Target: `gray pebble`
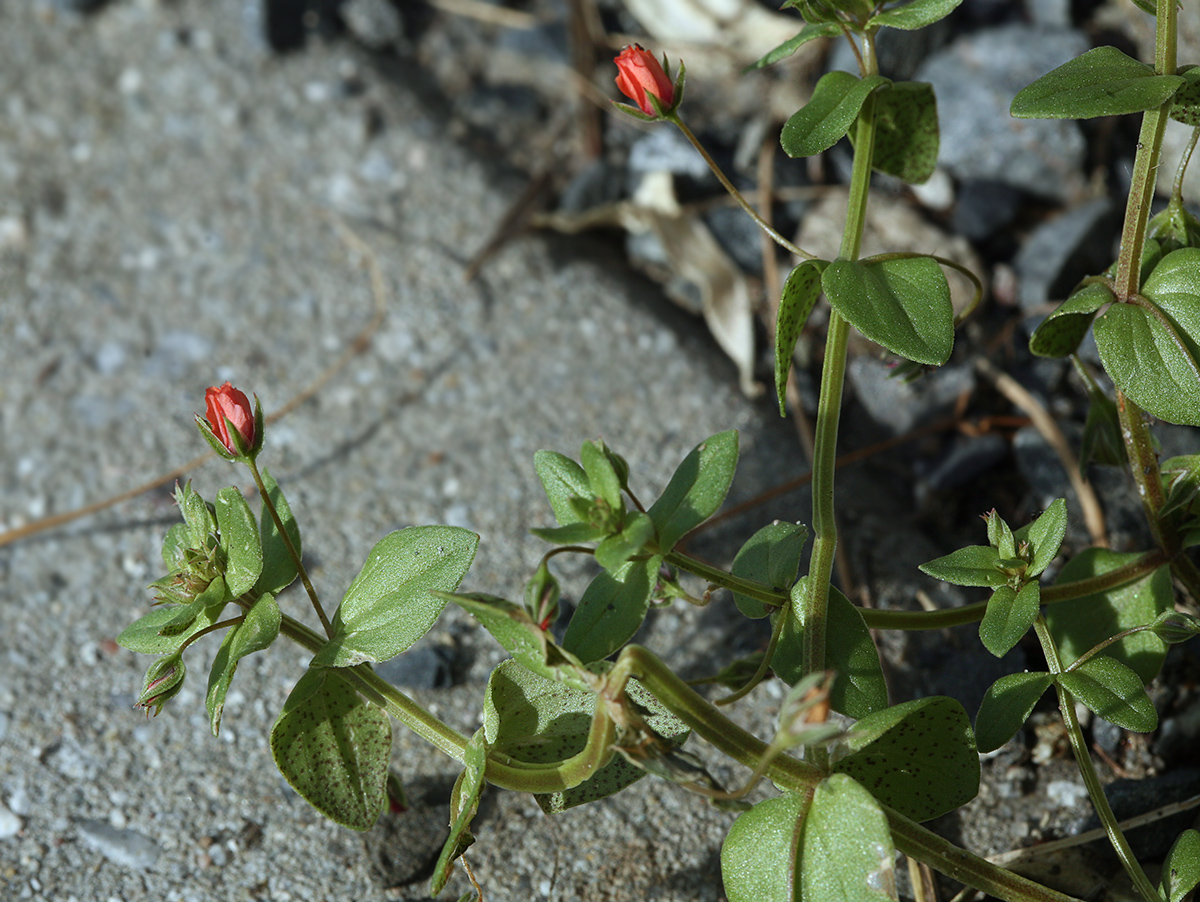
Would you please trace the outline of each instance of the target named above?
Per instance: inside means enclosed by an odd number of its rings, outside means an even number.
[[[161,853],[161,849],[153,840],[136,830],[115,828],[107,820],[91,819],[79,819],[76,824],[80,837],[90,846],[98,851],[107,859],[117,864],[136,870],[144,870],[154,865]]]
[[[22,822],[19,816],[2,803],[0,803],[0,840],[10,838],[17,835],[22,828]]]
[[[1032,311],[1048,302],[1064,300],[1082,277],[1101,272],[1112,263],[1112,243],[1119,226],[1119,211],[1108,198],[1101,198],[1080,205],[1041,225],[1030,234],[1015,259],[1014,266],[1019,277],[1018,300],[1023,310]]]
[[[1001,181],[1038,195],[1065,201],[1082,192],[1085,186],[1082,169],[1086,145],[1077,124],[1068,120],[1014,119],[1009,116],[1010,103],[1019,89],[1089,48],[1087,38],[1079,31],[1016,24],[975,31],[933,55],[918,72],[915,80],[931,82],[937,95],[941,134],[939,163],[958,178]]]

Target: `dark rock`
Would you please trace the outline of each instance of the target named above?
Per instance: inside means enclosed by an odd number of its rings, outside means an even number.
[[[408,807],[402,811],[392,813],[386,812],[377,824],[362,837],[371,870],[371,877],[381,888],[388,890],[412,884],[426,879],[431,875],[448,834],[448,799],[453,787],[449,783],[418,783],[406,787]]]
[[[927,60],[917,73],[917,80],[933,83],[937,96],[941,129],[939,163],[959,179],[997,180],[1040,196],[1066,201],[1082,192],[1085,184],[1082,172],[1086,144],[1076,123],[1066,120],[1012,119],[1008,107],[1017,91],[1040,76],[1086,51],[1090,45],[1082,32],[1014,24],[979,31],[963,37]]]
[[[558,205],[560,211],[570,213],[579,213],[618,201],[622,196],[620,172],[611,164],[602,159],[597,159],[578,172],[561,192]]]
[[[1064,300],[1083,276],[1100,273],[1112,263],[1113,241],[1119,228],[1119,212],[1110,199],[1102,198],[1077,206],[1041,225],[1030,234],[1015,259],[1014,266],[1019,278],[1018,301],[1022,308],[1032,312],[1049,302]]]
[[[1017,188],[999,181],[981,180],[967,180],[959,188],[952,218],[953,231],[977,242],[990,238],[994,233],[1010,224],[1016,215],[1021,201],[1021,193]]]
[[[409,650],[394,658],[376,665],[375,669],[378,675],[397,687],[409,689],[436,689],[449,687],[453,682],[453,657],[450,649],[440,645],[424,645]]]
[[[982,474],[993,468],[1008,456],[1008,442],[998,433],[986,433],[974,437],[958,436],[947,450],[917,482],[918,500],[930,492],[946,492],[966,485]]]
[[[762,274],[762,237],[763,233],[757,223],[739,206],[718,206],[708,211],[703,218],[716,240],[743,270],[755,274]]]
[[[1200,769],[1185,768],[1160,776],[1136,780],[1122,779],[1114,781],[1104,789],[1117,820],[1124,820],[1196,795],[1200,792]],[[1195,815],[1194,811],[1184,811],[1126,832],[1133,853],[1140,861],[1159,860],[1164,856],[1179,833],[1192,826]],[[1099,820],[1092,813],[1072,832],[1082,832],[1099,827]]]
[[[969,366],[948,365],[909,383],[890,376],[895,370],[882,361],[863,356],[852,358],[847,368],[847,376],[860,403],[874,420],[895,434],[902,434],[921,424],[947,414],[953,407],[960,395],[973,389],[975,382],[974,372]]]

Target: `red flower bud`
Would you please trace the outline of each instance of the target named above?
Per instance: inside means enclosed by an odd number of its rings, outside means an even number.
[[[615,60],[618,71],[616,82],[618,89],[624,94],[635,101],[642,112],[649,116],[659,115],[649,96],[656,98],[664,111],[673,107],[675,99],[675,87],[662,65],[654,56],[639,45],[635,44],[626,47]]]
[[[215,436],[231,454],[239,454],[238,449],[230,435],[229,428],[230,422],[239,434],[246,448],[254,447],[255,431],[255,411],[245,394],[227,382],[219,387],[211,387],[206,390],[205,395],[208,422]]]

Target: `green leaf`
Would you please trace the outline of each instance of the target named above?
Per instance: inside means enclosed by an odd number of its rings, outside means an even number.
[[[546,450],[539,450],[534,454],[535,469],[559,524],[563,526],[585,522],[584,518],[577,513],[571,501],[577,499],[592,502],[592,490],[587,476],[582,467],[571,459],[557,452]]]
[[[739,816],[730,829],[723,843],[721,853],[721,870],[727,902],[795,902],[799,899],[798,866],[804,821],[812,799],[792,792],[782,796],[761,801]]]
[[[821,274],[827,264],[820,260],[806,260],[797,265],[790,273],[783,288],[776,323],[775,352],[775,381],[781,416],[786,415],[786,385],[796,343],[809,316],[821,292]]]
[[[844,743],[850,753],[840,758],[835,766],[836,772],[850,775],[866,786],[879,801],[916,820],[923,821],[951,811],[970,801],[978,792],[980,766],[973,733],[966,713],[959,701],[946,697],[929,697],[896,705],[862,719],[850,729]]]
[[[732,575],[760,582],[781,592],[788,592],[796,579],[803,548],[808,536],[808,529],[803,524],[776,521],[757,531],[738,551],[731,568]],[[738,608],[744,615],[753,619],[765,617],[770,612],[762,602],[745,595],[734,592],[733,599]]]
[[[1193,128],[1200,126],[1200,67],[1194,66],[1189,66],[1181,69],[1176,73],[1184,79],[1184,84],[1174,96],[1171,109],[1169,114],[1171,118]]]
[[[548,653],[554,653],[556,658],[562,658],[563,652],[555,646],[548,646],[545,635],[532,620],[526,608],[495,596],[477,593],[442,593],[442,597],[457,604],[475,618],[512,657],[526,668],[545,678],[567,682],[579,689],[586,689],[585,685],[573,676],[569,668],[560,668],[559,663],[548,663]]]
[[[1150,414],[1177,424],[1200,425],[1200,357],[1194,345],[1142,307],[1131,304],[1114,304],[1095,323],[1095,337],[1104,367],[1117,386]],[[1200,308],[1200,296],[1194,301]]]
[[[966,546],[938,559],[919,565],[919,569],[924,573],[938,580],[960,586],[997,587],[1005,585],[1008,577],[1000,570],[1000,555],[992,546]]]
[[[241,492],[235,487],[226,487],[218,491],[215,503],[215,513],[221,538],[221,543],[227,555],[225,578],[230,594],[236,598],[250,591],[258,581],[263,567],[264,555],[257,522]]]
[[[828,701],[835,710],[851,717],[861,718],[887,707],[888,699],[887,686],[873,639],[857,607],[835,588],[830,586],[827,611],[825,660],[827,667],[837,671]],[[805,676],[802,663],[802,639],[804,628],[802,602],[807,583],[807,576],[793,586],[787,611],[777,613],[773,616],[787,616],[771,664],[777,676],[792,686]]]
[[[729,430],[712,436],[695,447],[680,464],[660,498],[653,504],[648,512],[658,531],[659,551],[665,555],[685,534],[715,513],[723,501],[732,481],[738,458],[738,435],[736,430]]]
[[[1045,619],[1059,651],[1063,665],[1068,666],[1102,641],[1126,630],[1153,622],[1158,615],[1175,606],[1169,566],[1163,566],[1137,582],[1101,593],[1047,605]],[[1167,645],[1150,631],[1144,631],[1127,637],[1107,647],[1103,653],[1131,668],[1146,684],[1156,676],[1165,657]],[[1061,585],[1102,575],[1132,562],[1141,556],[1135,553],[1121,553],[1099,548],[1088,548],[1073,556],[1056,576],[1055,584]]]
[[[910,184],[925,183],[933,173],[937,163],[939,148],[939,129],[935,94],[930,83],[900,82],[886,87],[877,94],[875,105],[876,134],[872,163],[874,169],[894,176]]]
[[[1024,575],[1028,579],[1039,577],[1058,554],[1064,537],[1067,523],[1066,503],[1064,499],[1056,499],[1037,519],[1023,530],[1018,531],[1018,536],[1029,542],[1032,547],[1032,557],[1029,568]]]
[[[1181,833],[1173,844],[1163,864],[1161,890],[1167,902],[1180,902],[1194,888],[1200,883],[1200,832],[1194,829],[1188,829]]]
[[[613,572],[603,571],[595,577],[581,598],[563,639],[563,647],[586,663],[603,659],[629,641],[641,625],[646,615],[662,558],[657,556],[647,560],[631,561]]]
[[[980,753],[987,753],[999,748],[1015,735],[1052,682],[1051,674],[1043,672],[1009,674],[994,682],[985,695],[976,718],[975,728],[977,748]]]
[[[897,899],[894,870],[895,852],[887,819],[875,797],[855,779],[842,773],[834,773],[817,785],[802,829],[802,850],[800,862],[801,899],[825,902],[884,902]]]
[[[746,70],[763,68],[776,63],[792,55],[803,45],[812,40],[824,37],[834,37],[841,33],[836,23],[807,23],[796,36],[784,42],[750,65]]]
[[[271,752],[281,773],[297,793],[331,820],[360,831],[369,829],[377,821],[386,800],[386,784],[391,745],[391,723],[383,710],[361,699],[336,670],[310,668],[295,685],[272,729],[270,737]]]
[[[1152,67],[1130,57],[1114,47],[1104,46],[1095,48],[1055,69],[1018,92],[1011,105],[1011,116],[1018,118],[1063,118],[1082,119],[1139,112],[1160,106],[1174,95],[1185,81],[1182,77],[1171,75],[1156,75]]]
[[[469,828],[478,808],[480,796],[485,785],[484,774],[486,769],[487,749],[482,730],[478,730],[464,749],[464,770],[457,779],[451,797],[451,830],[435,866],[430,885],[430,896],[435,897],[442,892],[451,874],[453,864],[474,841]]]
[[[260,517],[260,534],[262,538],[263,559],[262,572],[254,589],[257,594],[271,594],[276,595],[293,582],[298,575],[297,566],[264,502]],[[299,526],[280,487],[267,469],[263,467],[262,476],[267,492],[266,497],[272,502],[297,555],[303,553]]]
[[[1160,470],[1166,491],[1166,498],[1159,512],[1159,518],[1164,517],[1177,511],[1191,511],[1200,495],[1200,454],[1174,457],[1161,463]]]
[[[988,541],[997,552],[1003,567],[1003,561],[1016,558],[1017,554],[1016,542],[1013,531],[1004,519],[994,509],[986,515]]]
[[[162,546],[162,558],[169,571],[177,571],[183,569],[186,563],[186,552],[190,546],[191,531],[186,523],[174,523],[166,532]]]
[[[565,526],[545,528],[534,528],[530,530],[531,534],[552,544],[563,545],[582,544],[603,539],[605,535],[604,531],[585,522],[576,522]]]
[[[1035,355],[1054,358],[1067,356],[1074,353],[1085,336],[1097,311],[1106,304],[1115,300],[1112,290],[1104,283],[1092,283],[1075,292],[1038,325],[1030,339],[1030,349]]]
[[[1144,688],[1142,681],[1134,671],[1110,657],[1102,654],[1088,660],[1074,670],[1057,675],[1058,683],[1095,714],[1115,725],[1134,732],[1152,732],[1158,724],[1157,713]]]
[[[997,657],[1002,657],[1015,646],[1031,627],[1039,612],[1040,596],[1037,582],[1027,582],[1017,592],[1007,585],[997,588],[988,602],[979,630],[980,639],[987,650]]]
[[[449,526],[418,526],[392,532],[375,545],[362,569],[352,582],[334,617],[334,636],[314,657],[312,665],[339,667],[387,660],[408,649],[433,626],[445,606],[445,599],[432,595],[432,591],[453,592],[457,587],[472,563],[479,537],[466,529]]]
[[[626,519],[624,528],[620,532],[601,541],[595,551],[595,560],[607,571],[614,572],[636,555],[640,554],[645,546],[655,538],[655,525],[648,515],[640,512],[633,512]]]
[[[944,273],[936,261],[929,257],[917,256],[855,261],[838,260],[830,264],[822,276],[823,289],[831,305],[864,336],[906,359],[929,365],[942,365],[949,359],[953,344],[953,312],[948,284]]]
[[[199,549],[209,548],[209,538],[214,536],[217,530],[215,517],[204,499],[192,489],[190,481],[182,487],[176,486],[175,498],[191,534],[188,547]]]
[[[515,661],[506,661],[492,671],[485,697],[483,719],[485,738],[492,748],[519,761],[547,765],[563,761],[583,751],[590,731],[596,703],[595,694],[534,673]],[[619,756],[615,756],[589,780],[563,791],[538,796],[539,804],[548,812],[560,811],[620,791],[646,774]],[[682,742],[688,733],[686,725],[670,714],[639,684],[631,682],[626,686],[630,697],[649,711],[647,723],[656,733],[673,742]]]
[[[231,628],[227,633],[215,657],[211,668],[206,699],[206,704],[210,717],[210,724],[214,737],[218,735],[226,695],[241,658],[269,647],[278,636],[281,623],[281,613],[274,597],[268,594],[259,598],[246,613],[243,622]]]
[[[917,30],[932,24],[946,17],[961,4],[963,0],[910,0],[910,2],[891,8],[872,17],[868,24],[868,28],[886,26],[904,30]]]
[[[590,441],[584,441],[581,448],[581,462],[589,483],[592,496],[603,500],[611,510],[616,511],[621,509],[623,505],[621,494],[621,481],[602,443]]]
[[[820,153],[830,148],[847,133],[870,93],[891,82],[878,74],[862,79],[844,71],[831,71],[819,80],[809,102],[789,118],[781,133],[781,146],[790,157],[806,157]]]
[[[217,622],[225,606],[199,604],[194,606],[174,605],[158,606],[126,628],[114,640],[122,647],[135,652],[150,654],[166,654],[176,651],[188,638]],[[187,620],[187,625],[163,635],[162,630],[178,618],[183,608],[191,608],[194,616]]]

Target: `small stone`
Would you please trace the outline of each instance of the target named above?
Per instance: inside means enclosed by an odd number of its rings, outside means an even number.
[[[1012,222],[1018,212],[1021,196],[1017,188],[999,181],[985,180],[967,180],[960,186],[952,218],[953,231],[977,242],[985,240]]]
[[[968,366],[948,365],[912,382],[906,382],[892,377],[893,369],[883,362],[869,357],[861,356],[852,359],[847,369],[847,375],[859,402],[876,422],[886,427],[894,434],[899,435],[949,412],[962,394],[973,389],[975,380],[972,369]]]
[[[387,0],[349,0],[342,5],[342,16],[351,33],[365,46],[374,50],[384,49],[397,43],[403,38],[403,23],[397,6]]]
[[[2,803],[0,803],[0,840],[7,839],[17,835],[20,831],[23,825],[20,817]]]
[[[81,819],[76,822],[80,837],[90,846],[98,851],[108,860],[131,869],[144,870],[152,866],[161,854],[161,849],[153,840],[136,830],[115,828],[107,820],[89,819]]]

